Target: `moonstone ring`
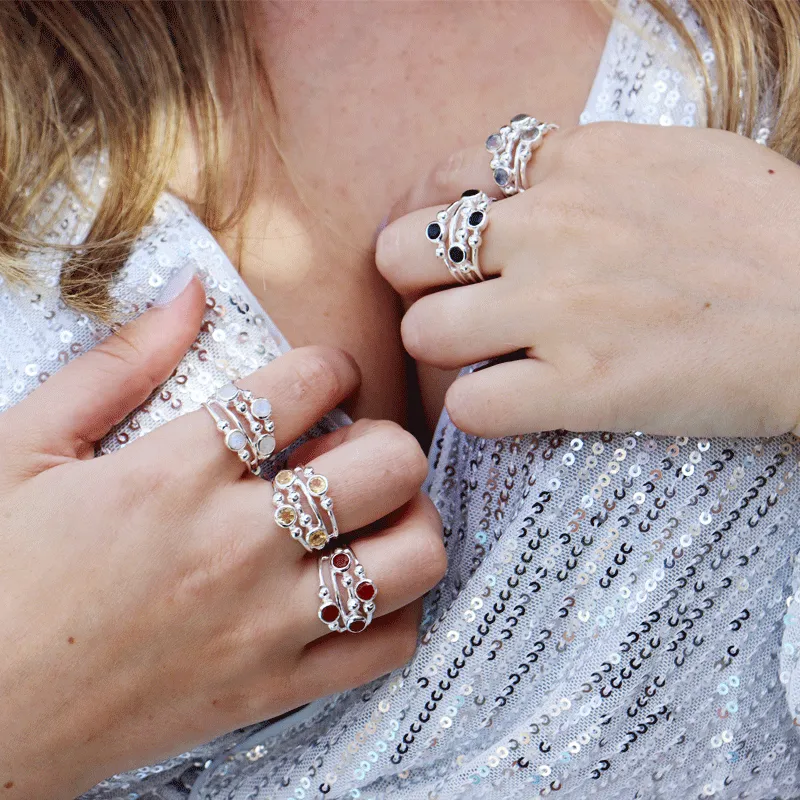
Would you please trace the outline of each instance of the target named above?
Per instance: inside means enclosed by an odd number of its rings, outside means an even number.
[[[297,467],[293,470],[285,469],[277,473],[273,481],[273,503],[275,507],[274,518],[278,525],[289,530],[291,535],[308,551],[320,550],[339,535],[339,529],[333,509],[333,501],[328,495],[328,480],[324,476],[316,474],[312,467]]]
[[[450,273],[459,283],[470,284],[485,280],[479,266],[479,251],[482,241],[482,233],[488,224],[488,210],[493,200],[486,194],[474,189],[464,191],[460,199],[437,214],[436,220],[428,224],[426,231],[426,238],[437,245],[436,255],[442,259]]]
[[[557,125],[550,123],[543,123],[528,114],[519,114],[511,119],[510,123],[488,137],[485,144],[486,148],[491,155],[491,167],[494,181],[507,197],[523,191],[527,188],[526,172],[528,163],[533,152],[542,144],[543,138],[548,132],[559,129]]]
[[[275,450],[274,423],[271,418],[271,405],[267,399],[254,397],[250,391],[241,389],[233,384],[227,384],[218,390],[212,399],[203,404],[214,420],[219,431],[223,434],[226,446],[238,455],[254,475],[260,475],[265,463]]]
[[[318,565],[320,606],[318,612],[319,619],[332,631],[358,633],[364,631],[372,621],[376,607],[374,600],[377,595],[377,586],[367,577],[364,569],[350,548],[339,548],[330,555],[320,557]]]

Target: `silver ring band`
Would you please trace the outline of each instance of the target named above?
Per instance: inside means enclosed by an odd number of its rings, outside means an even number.
[[[339,530],[333,507],[333,501],[328,495],[328,480],[324,476],[315,474],[311,467],[297,467],[293,470],[285,469],[277,473],[273,481],[273,505],[275,506],[274,519],[279,526],[288,529],[293,538],[299,541],[306,550],[311,551],[322,549],[332,540],[338,537]]]
[[[318,563],[320,606],[318,612],[319,619],[332,631],[358,633],[365,630],[372,621],[376,608],[374,600],[377,595],[377,586],[367,577],[364,569],[350,548],[339,548],[329,555],[321,556]]]
[[[226,447],[237,453],[254,475],[260,475],[263,465],[275,450],[274,423],[271,418],[271,405],[266,398],[256,398],[250,391],[241,389],[233,384],[227,384],[216,392],[214,398],[202,404],[213,418],[218,429],[224,435]]]
[[[435,221],[428,224],[426,231],[426,237],[437,245],[436,253],[444,262],[451,275],[461,284],[470,284],[485,280],[480,268],[479,252],[482,241],[482,233],[488,224],[488,209],[493,200],[486,194],[477,190],[466,190],[457,201],[438,213]]]
[[[530,115],[520,114],[512,118],[510,123],[488,137],[485,144],[486,148],[491,155],[491,167],[494,181],[507,197],[524,191],[527,187],[527,165],[534,151],[541,146],[544,137],[548,132],[559,129],[557,125],[550,123],[542,123]]]

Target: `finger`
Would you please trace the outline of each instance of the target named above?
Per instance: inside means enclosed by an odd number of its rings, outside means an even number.
[[[553,365],[534,358],[523,359],[495,365],[460,377],[450,386],[445,399],[445,406],[455,426],[467,433],[487,438],[495,438],[563,428],[576,431],[597,430],[614,430],[607,425],[615,417],[604,399],[608,392],[596,392],[589,403],[586,393],[565,379]]]
[[[236,384],[261,397],[266,397],[271,403],[277,452],[286,447],[354,392],[360,384],[360,372],[354,360],[344,351],[328,347],[310,346],[291,350]],[[203,408],[168,424],[127,448],[138,458],[148,459],[157,453],[181,453],[180,461],[189,463],[192,470],[200,470],[210,481],[218,481],[222,475],[235,479],[249,473],[246,465],[227,447],[210,414]],[[187,460],[185,456],[188,451],[193,457]]]
[[[393,613],[376,620],[361,634],[345,634],[333,633],[308,645],[297,668],[309,697],[316,697],[342,691],[365,684],[409,662],[416,651],[419,626],[422,614],[422,601],[419,600]]]
[[[20,404],[6,413],[10,431],[19,431],[25,438],[25,451],[71,458],[87,458],[93,455],[95,443],[128,414],[140,405],[171,373],[196,337],[205,308],[205,295],[202,284],[187,268],[175,274],[162,291],[158,304],[58,372]]]
[[[455,369],[486,359],[508,354],[530,345],[526,326],[520,324],[532,311],[531,305],[521,293],[508,293],[504,277],[497,280],[473,285],[456,287],[420,298],[409,309],[402,320],[401,333],[405,348],[414,359],[441,369]]]
[[[377,587],[376,606],[376,618],[390,614],[414,601],[436,586],[445,574],[447,562],[443,541],[441,519],[429,497],[419,493],[388,527],[377,533],[359,538],[350,546],[365,570],[367,578]],[[301,627],[310,641],[329,633],[326,625],[320,621],[317,614],[320,603],[319,595],[318,556],[310,556],[305,561],[303,575],[298,583],[294,606],[298,611],[299,619],[297,625]]]
[[[293,467],[303,464],[308,464],[320,456],[333,450],[346,442],[359,438],[374,426],[379,425],[381,421],[362,418],[351,424],[343,426],[329,433],[316,437],[305,442],[293,450],[288,460],[289,465]]]
[[[467,188],[477,189],[496,199],[501,199],[503,194],[493,179],[490,164],[491,157],[483,145],[460,150],[443,160],[413,185],[393,207],[388,217],[389,224],[407,214],[419,209],[449,204]]]
[[[451,274],[443,260],[436,255],[437,244],[429,240],[426,235],[427,226],[436,220],[436,216],[443,206],[413,211],[390,224],[379,235],[376,246],[376,264],[380,272],[398,293],[405,297],[419,295],[438,288],[457,285],[457,281]],[[491,204],[487,211],[488,225],[481,233],[480,260],[481,273],[487,278],[501,274],[504,266],[517,249],[521,231],[525,232],[528,225],[524,204],[520,205],[521,195]],[[450,197],[450,202],[458,198],[460,192]]]
[[[492,157],[484,145],[460,150],[446,158],[429,171],[406,192],[393,206],[387,219],[387,225],[418,209],[450,204],[467,188],[477,189],[496,199],[501,199],[505,196],[494,180],[491,164]],[[526,183],[529,188],[542,180],[553,171],[570,131],[555,130],[547,133],[542,145],[534,151],[526,167]]]
[[[369,525],[402,507],[417,494],[427,474],[427,459],[415,438],[397,424],[387,421],[377,421],[363,429],[363,434],[354,436],[333,450],[324,453],[309,463],[316,473],[327,477],[329,486],[328,495],[333,501],[337,523],[342,533],[352,532]]]
[[[417,496],[427,471],[427,460],[415,439],[394,422],[360,421],[320,438],[320,456],[307,462],[317,474],[327,477],[329,486],[327,494],[333,500],[335,517],[342,536],[337,542],[346,542],[344,534],[364,528],[400,509]],[[297,564],[317,557],[316,553],[309,554],[300,543],[294,540],[287,529],[278,526],[274,518],[273,487],[269,482],[246,480],[219,487],[211,503],[213,517],[221,522],[214,527],[225,533],[233,519],[236,524],[236,551],[262,553],[276,561]],[[327,445],[337,441],[341,443],[333,449]],[[182,511],[172,502],[171,511]],[[406,519],[404,510],[399,519]]]

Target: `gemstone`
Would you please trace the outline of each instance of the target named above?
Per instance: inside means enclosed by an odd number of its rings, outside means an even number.
[[[349,631],[356,633],[363,631],[366,627],[366,620],[362,618],[357,617],[350,620],[347,626]]]
[[[320,618],[325,622],[330,624],[337,620],[340,612],[337,606],[332,604],[327,604],[322,607],[319,612]]]
[[[260,456],[264,457],[268,457],[274,452],[276,444],[274,436],[268,435],[264,435],[257,441],[256,448]]]
[[[438,222],[434,222],[429,224],[426,230],[426,234],[428,239],[432,241],[437,241],[441,235],[441,227]]]
[[[357,584],[355,591],[358,598],[364,601],[368,601],[374,599],[376,592],[375,587],[370,581],[365,581]]]
[[[274,481],[275,485],[282,487],[288,487],[292,483],[294,478],[294,474],[289,470],[280,470],[275,477]]]
[[[535,127],[524,130],[521,135],[521,139],[528,141],[536,140],[541,136],[540,132],[538,128]]]
[[[313,548],[321,548],[327,543],[328,539],[327,534],[322,530],[315,530],[308,534],[306,541]]]
[[[462,198],[464,198],[474,196],[479,194],[479,190],[475,189],[468,189],[462,193]]]
[[[308,484],[309,491],[314,495],[318,496],[324,493],[328,487],[328,483],[326,478],[319,475],[315,475],[309,479]]]
[[[471,213],[468,219],[469,225],[473,227],[476,227],[482,224],[484,217],[483,212],[477,211]]]
[[[510,177],[509,173],[506,169],[502,168],[498,168],[494,170],[493,175],[495,182],[498,186],[504,187],[508,185]]]
[[[530,115],[526,114],[518,114],[513,117],[512,116],[511,122],[513,123],[517,123],[522,122],[529,118]]]
[[[217,391],[217,398],[224,402],[232,401],[237,395],[239,391],[235,385],[231,384],[227,384]]]
[[[254,417],[258,419],[265,419],[271,415],[271,403],[265,398],[258,398],[251,404],[251,411]]]
[[[455,247],[451,247],[448,253],[449,257],[453,262],[457,264],[462,262],[465,258],[465,252],[462,248],[454,246]]]
[[[238,430],[232,430],[226,435],[225,442],[228,448],[234,451],[239,451],[245,448],[248,440],[244,433]]]
[[[350,557],[345,553],[338,553],[333,556],[332,561],[333,566],[338,569],[343,570],[348,569],[350,562]]]
[[[290,506],[281,506],[275,513],[275,519],[280,526],[288,528],[294,524],[297,518],[297,514],[294,508]]]
[[[502,145],[502,137],[498,134],[493,134],[487,138],[485,145],[487,150],[492,151],[499,149]]]

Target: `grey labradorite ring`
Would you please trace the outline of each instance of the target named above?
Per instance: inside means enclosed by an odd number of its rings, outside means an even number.
[[[213,398],[202,405],[213,418],[217,428],[223,436],[226,447],[237,454],[255,476],[260,476],[265,463],[275,450],[274,423],[271,418],[271,405],[267,399],[254,397],[250,391],[241,389],[233,384],[227,384],[218,390]]]
[[[551,123],[543,123],[528,114],[518,114],[511,119],[510,123],[488,137],[485,144],[487,150],[491,155],[491,167],[494,181],[507,197],[524,191],[527,187],[526,173],[528,164],[533,152],[541,146],[544,136],[551,131],[557,130],[558,126]]]

